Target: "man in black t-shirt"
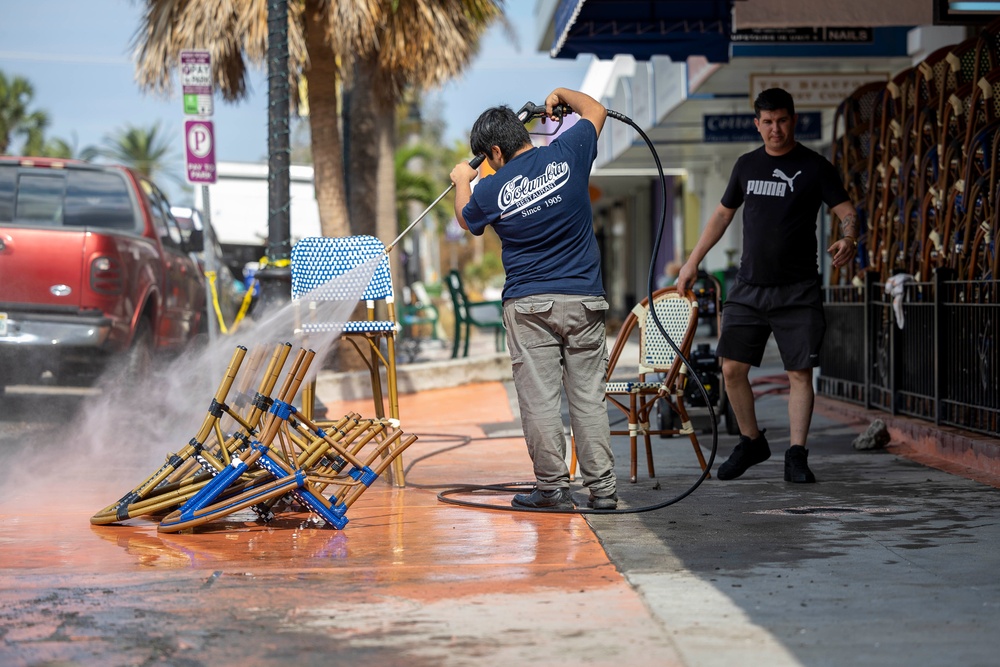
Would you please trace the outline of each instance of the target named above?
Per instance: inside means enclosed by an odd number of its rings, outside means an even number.
[[[784,480],[799,483],[816,482],[808,465],[806,447],[814,400],[812,370],[818,363],[825,327],[818,270],[817,213],[824,202],[839,219],[842,238],[827,248],[835,267],[848,263],[856,253],[858,228],[855,211],[834,167],[821,155],[797,143],[793,135],[796,118],[792,96],[775,87],[761,92],[754,102],[755,124],[765,145],[738,158],[725,193],[678,276],[677,287],[682,291],[689,290],[697,278],[698,266],[727,229],[739,207],[743,206],[743,250],[739,271],[727,295],[717,353],[722,362],[727,397],[732,407],[742,435],[730,458],[718,468],[717,477],[722,481],[740,477],[748,468],[771,457],[769,446],[757,422],[749,376],[750,366],[760,366],[768,338],[773,332],[789,381],[790,446],[785,455]]]

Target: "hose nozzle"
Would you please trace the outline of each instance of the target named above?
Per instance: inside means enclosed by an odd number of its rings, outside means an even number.
[[[547,119],[549,118],[545,105],[537,105],[530,101],[525,103],[516,115],[522,123],[526,123],[535,118],[540,118]],[[554,115],[561,121],[563,117],[574,111],[567,105],[557,105],[553,111]]]

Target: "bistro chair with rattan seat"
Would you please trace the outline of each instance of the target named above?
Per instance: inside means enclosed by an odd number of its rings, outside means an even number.
[[[651,436],[687,435],[703,472],[707,466],[684,402],[684,390],[689,371],[676,351],[667,341],[651,316],[648,297],[635,306],[622,324],[609,357],[606,387],[606,399],[627,416],[628,430],[611,430],[611,435],[627,435],[630,440],[630,481],[637,482],[637,443],[640,435],[644,441],[649,477],[655,477]],[[689,358],[692,344],[698,323],[698,304],[694,293],[680,294],[674,286],[656,290],[652,297],[657,316],[670,338],[685,357]],[[677,420],[667,420],[668,425],[679,422],[678,428],[651,428],[651,414],[658,400],[679,416]],[[638,338],[638,364],[625,370],[624,352],[634,347],[634,338]]]

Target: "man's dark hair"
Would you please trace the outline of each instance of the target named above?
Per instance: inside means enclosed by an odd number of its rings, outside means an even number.
[[[489,158],[492,146],[498,146],[506,163],[520,150],[531,143],[530,135],[524,125],[508,105],[489,108],[481,114],[472,127],[470,138],[470,145],[472,152],[476,155],[484,154]]]
[[[754,109],[755,117],[759,119],[761,111],[766,110],[768,111],[787,110],[790,116],[794,116],[795,112],[793,99],[791,95],[783,89],[779,88],[770,88],[759,93],[754,102]]]

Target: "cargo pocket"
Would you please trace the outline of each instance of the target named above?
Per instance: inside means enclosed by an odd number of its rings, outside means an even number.
[[[567,337],[567,345],[572,348],[592,350],[606,345],[605,313],[609,309],[609,305],[604,297],[587,297],[580,301],[581,306],[579,310],[580,320]]]
[[[525,350],[558,343],[558,339],[547,321],[551,318],[554,302],[550,299],[533,299],[529,297],[515,300],[505,304],[503,313],[511,359],[515,365],[519,362]]]

